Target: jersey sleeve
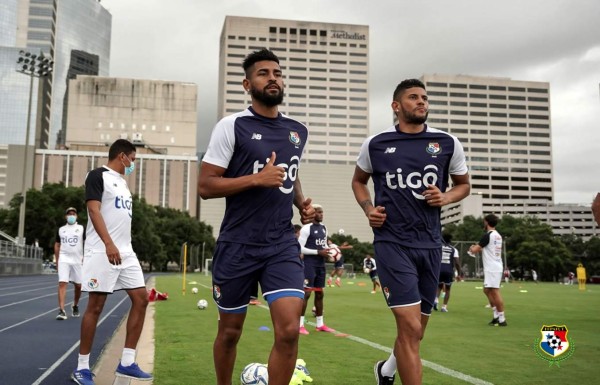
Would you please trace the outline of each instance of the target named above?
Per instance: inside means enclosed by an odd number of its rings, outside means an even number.
[[[212,132],[207,151],[202,160],[204,162],[212,164],[227,169],[233,155],[235,146],[235,117],[231,116],[228,116],[217,123]]]
[[[452,249],[454,250],[453,257],[456,259],[460,258],[459,257],[459,253],[457,249],[455,248]]]
[[[484,247],[488,245],[490,240],[490,232],[487,232],[481,239],[478,244],[483,248]]]
[[[298,240],[299,243],[301,248],[301,253],[307,255],[317,255],[318,251],[314,249],[310,249],[306,247],[306,243],[310,234],[310,230],[311,224],[306,224],[308,225],[304,225],[300,231],[300,234]]]
[[[377,266],[376,261],[373,257],[371,260],[372,267],[371,270],[377,270]]]
[[[365,172],[371,174],[374,172],[372,166],[369,152],[369,148],[370,142],[373,137],[371,136],[364,141],[361,147],[359,154],[357,158],[357,166]]]
[[[449,170],[449,174],[454,175],[464,175],[468,173],[468,168],[466,164],[466,158],[464,152],[463,146],[457,138],[453,136],[454,144],[454,152],[452,157],[450,161]]]
[[[101,202],[104,189],[104,186],[102,174],[102,169],[95,169],[88,173],[85,182],[85,202],[92,200],[99,201]]]

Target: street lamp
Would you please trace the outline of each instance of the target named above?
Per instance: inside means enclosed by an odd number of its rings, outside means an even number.
[[[17,63],[17,67],[16,71],[24,74],[30,76],[29,95],[26,130],[23,167],[22,192],[22,197],[20,207],[18,231],[18,240],[21,245],[25,245],[24,233],[26,200],[26,177],[28,169],[28,154],[31,115],[33,85],[33,81],[34,77],[42,78],[50,75],[53,69],[53,61],[49,56],[45,56],[43,52],[38,55],[22,50],[21,49]]]

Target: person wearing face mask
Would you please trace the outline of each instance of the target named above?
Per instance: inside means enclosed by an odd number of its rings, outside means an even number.
[[[65,210],[65,217],[67,224],[59,228],[57,232],[54,250],[58,273],[59,282],[58,293],[59,312],[55,319],[60,320],[66,320],[65,304],[66,290],[68,283],[72,282],[74,286],[74,300],[71,308],[73,317],[80,317],[78,305],[81,293],[83,250],[83,243],[85,238],[85,234],[83,226],[77,223],[77,211],[74,207],[70,207]]]
[[[82,290],[89,293],[88,304],[82,319],[80,344],[77,369],[70,375],[73,381],[81,385],[94,385],[93,374],[90,370],[90,355],[97,325],[108,295],[117,290],[126,290],[131,302],[126,329],[125,344],[120,361],[115,372],[116,376],[146,381],[153,380],[152,374],[143,371],[135,362],[137,344],[143,328],[148,300],[144,277],[139,261],[132,247],[131,234],[132,212],[132,196],[124,176],[130,175],[135,170],[136,150],[135,145],[124,139],[119,139],[112,144],[109,150],[107,165],[90,171],[85,180],[85,197],[89,220],[87,224],[82,280],[83,284]]]

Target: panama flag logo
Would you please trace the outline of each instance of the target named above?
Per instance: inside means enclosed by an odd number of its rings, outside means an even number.
[[[291,131],[289,137],[290,142],[293,144],[297,146],[298,145],[302,142],[298,133],[294,131]]]
[[[558,367],[560,361],[568,358],[573,354],[574,346],[568,339],[568,330],[566,325],[543,325],[540,331],[541,333],[541,339],[538,340],[537,346],[534,347],[539,357],[550,362],[550,365],[556,363]]]
[[[435,155],[440,154],[442,149],[439,143],[435,142],[430,142],[428,145],[426,150],[428,154]]]

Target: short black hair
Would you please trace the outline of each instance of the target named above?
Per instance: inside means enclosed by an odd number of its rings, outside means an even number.
[[[133,152],[136,152],[136,148],[132,143],[125,139],[118,139],[110,146],[109,153],[109,161],[115,159],[119,154],[123,152],[127,156]]]
[[[452,241],[453,236],[449,233],[443,233],[443,236],[442,236],[445,243],[450,244]]]
[[[410,88],[417,87],[421,88],[425,90],[426,90],[424,83],[417,79],[406,79],[397,85],[397,86],[393,94],[393,100],[397,100],[398,97],[406,90]]]
[[[490,226],[495,228],[499,221],[499,219],[496,215],[492,214],[489,214],[485,216],[484,219],[488,224]]]
[[[294,227],[295,232],[300,231],[302,228],[302,226],[298,224],[295,224]]]
[[[249,68],[253,66],[256,62],[263,61],[273,61],[279,64],[279,58],[270,50],[264,48],[260,50],[255,51],[247,55],[244,60],[242,65],[247,79],[249,76]]]

